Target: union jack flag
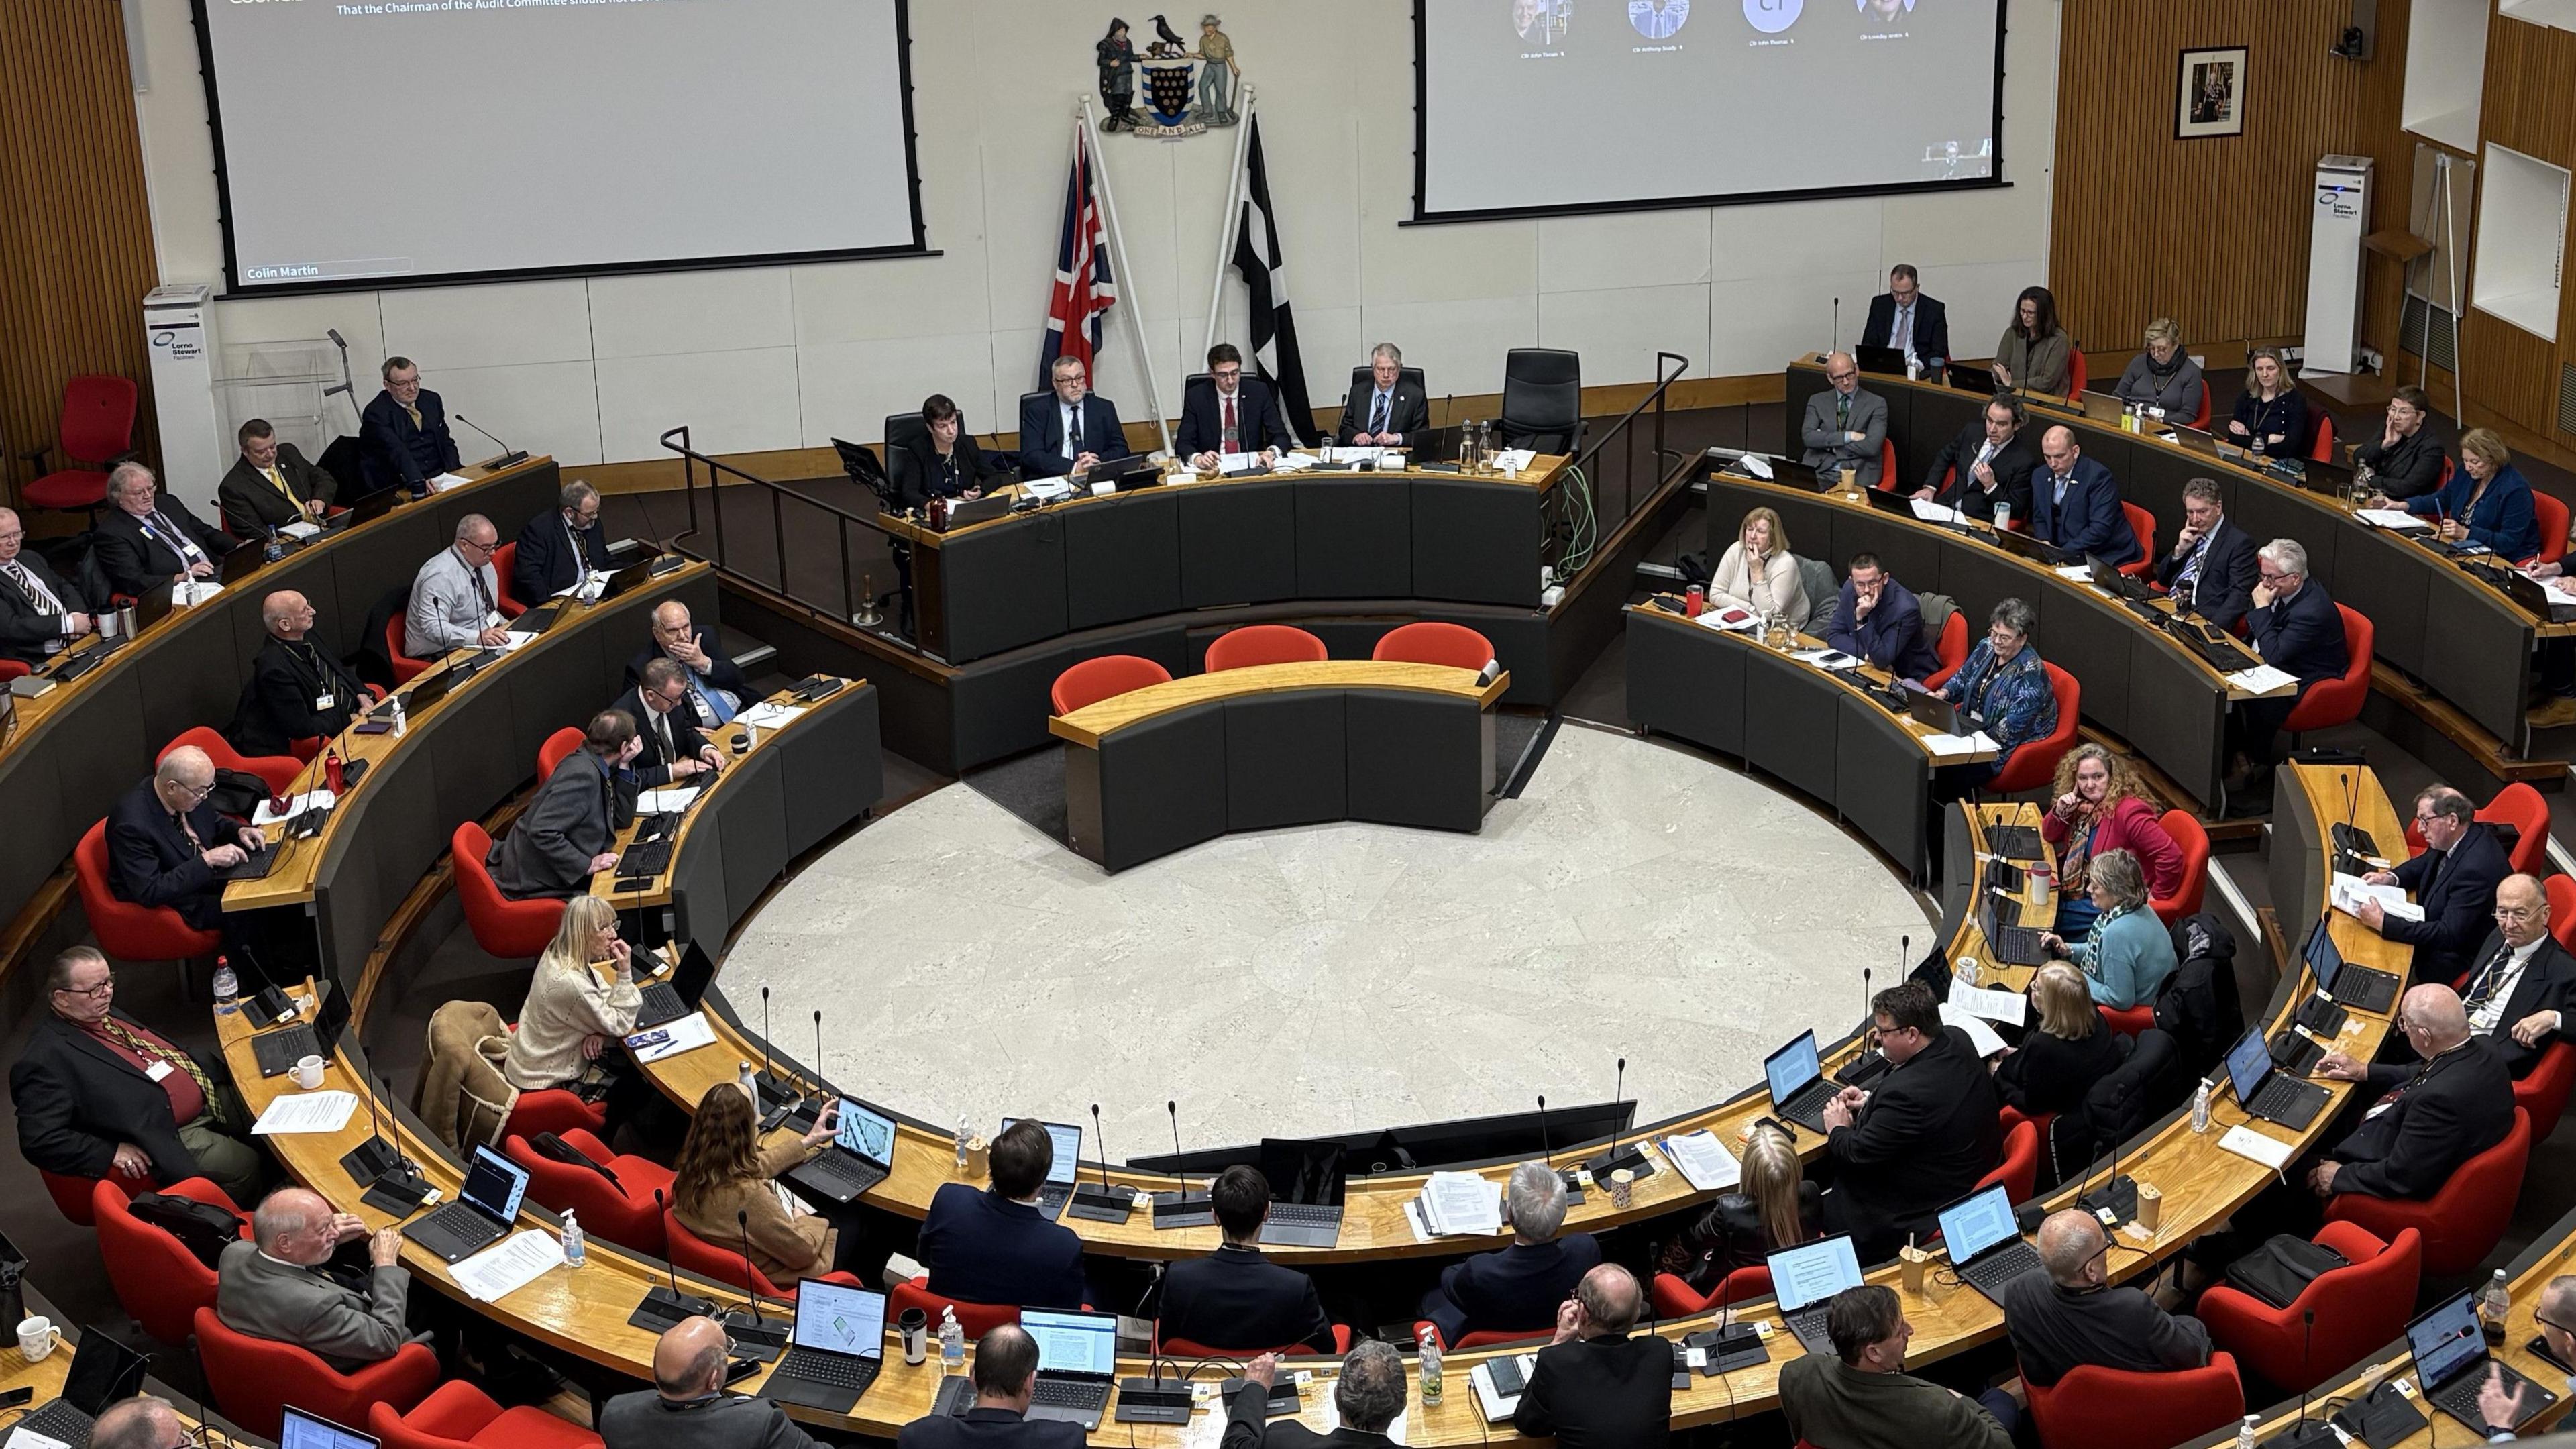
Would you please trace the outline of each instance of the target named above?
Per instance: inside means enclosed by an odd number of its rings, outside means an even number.
[[[1102,339],[1105,314],[1118,300],[1093,173],[1094,157],[1078,127],[1037,382],[1039,391],[1051,386],[1051,366],[1059,356],[1073,356],[1083,363],[1087,377],[1096,375],[1095,358]]]

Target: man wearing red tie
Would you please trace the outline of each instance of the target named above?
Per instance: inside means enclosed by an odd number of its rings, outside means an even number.
[[[1239,350],[1231,344],[1219,343],[1206,354],[1211,389],[1189,388],[1185,395],[1183,415],[1175,443],[1176,449],[1199,472],[1216,471],[1223,455],[1259,452],[1264,463],[1274,462],[1282,449],[1294,444],[1278,411],[1277,396],[1266,380],[1246,376]]]

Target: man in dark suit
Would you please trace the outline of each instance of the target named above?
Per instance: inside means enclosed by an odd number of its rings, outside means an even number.
[[[641,749],[631,764],[640,785],[651,789],[714,773],[721,765],[721,752],[700,733],[687,693],[687,671],[673,659],[655,658],[646,664],[639,682],[610,707],[636,720]]]
[[[1922,680],[1942,667],[1935,651],[1925,639],[1920,601],[1885,570],[1873,553],[1856,554],[1825,635],[1829,646],[1863,659],[1902,678]]]
[[[2515,1109],[2511,1075],[2493,1041],[2472,1032],[2461,999],[2445,984],[2410,987],[2401,1000],[2398,1024],[2420,1060],[2412,1065],[2366,1065],[2339,1051],[2328,1052],[2317,1067],[2318,1076],[2367,1085],[2381,1093],[2346,1137],[2306,1171],[2304,1182],[2319,1199],[2345,1193],[2419,1202],[2433,1197],[2462,1163],[2500,1143],[2510,1133]]]
[[[686,1319],[663,1333],[654,1350],[654,1389],[624,1393],[608,1400],[599,1413],[598,1429],[606,1449],[809,1449],[814,1441],[773,1401],[725,1392],[728,1340],[722,1324],[700,1315]]]
[[[68,1177],[115,1180],[136,1190],[204,1175],[238,1201],[255,1201],[270,1175],[266,1157],[243,1136],[250,1120],[220,1059],[198,1060],[113,1008],[113,971],[97,949],[76,945],[52,960],[45,982],[48,1011],[39,1015],[9,1077],[22,1158],[40,1169]]]
[[[1879,991],[1871,1003],[1880,1050],[1892,1067],[1871,1089],[1845,1088],[1822,1112],[1834,1181],[1824,1200],[1828,1230],[1851,1232],[1861,1260],[1872,1263],[1893,1255],[1911,1233],[1929,1237],[1939,1209],[1967,1194],[2000,1159],[1999,1099],[1991,1076],[1965,1032],[1943,1024],[1931,989],[1914,981]]]
[[[213,579],[218,572],[218,561],[238,545],[219,530],[202,523],[178,498],[158,495],[155,475],[140,463],[121,463],[110,475],[107,507],[100,516],[95,548],[99,564],[116,592],[138,597],[169,581]]]
[[[2510,872],[2509,852],[2492,826],[2475,820],[2473,804],[2457,789],[2436,784],[2420,792],[2414,803],[2414,818],[2429,848],[2390,871],[2372,871],[2362,878],[2370,884],[2399,886],[2414,895],[2424,919],[2412,922],[2387,914],[2376,901],[2363,902],[2356,917],[2385,938],[2414,947],[2411,977],[2418,982],[2451,982],[2480,962],[2475,950],[2487,938],[2500,884]]]
[[[584,747],[567,756],[541,785],[510,831],[494,844],[486,860],[496,886],[510,898],[567,897],[585,892],[592,874],[614,868],[619,856],[612,848],[617,831],[633,821],[638,783],[628,767],[643,749],[635,718],[613,708],[594,716],[585,730]]]
[[[694,624],[687,604],[669,599],[654,609],[651,643],[629,661],[624,677],[629,686],[639,684],[645,667],[655,658],[666,657],[679,662],[688,672],[688,691],[695,721],[704,729],[726,724],[752,700],[750,687],[739,666],[721,650],[715,630]]]
[[[2268,814],[2274,767],[2280,759],[2279,730],[2304,694],[2321,680],[2341,677],[2350,663],[2340,612],[2322,586],[2309,578],[2305,547],[2292,539],[2274,539],[2256,551],[2257,579],[2245,619],[2249,642],[2267,664],[2298,677],[2296,695],[2246,701],[2232,708],[2228,722],[2231,736],[2230,815]]]
[[[94,627],[93,602],[49,566],[41,556],[24,548],[25,530],[16,511],[0,507],[0,656],[38,667]]]
[[[2084,458],[2071,430],[2061,425],[2048,428],[2041,443],[2042,468],[2033,475],[2033,536],[2073,555],[2099,557],[2117,566],[2141,559],[2141,549],[2121,507],[2116,481],[2109,469],[2097,461]]]
[[[1021,449],[1017,458],[1024,478],[1068,476],[1083,480],[1095,464],[1131,455],[1115,407],[1107,399],[1089,392],[1084,364],[1076,357],[1058,356],[1050,368],[1051,394],[1024,399],[1020,420]]]
[[[1402,377],[1401,352],[1391,343],[1381,343],[1371,350],[1371,387],[1364,393],[1355,393],[1347,399],[1337,431],[1338,441],[1345,446],[1403,446],[1407,437],[1429,430],[1427,398],[1419,385]]]
[[[1891,268],[1889,291],[1873,298],[1859,346],[1893,348],[1920,364],[1924,373],[1937,374],[1950,354],[1945,305],[1921,292],[1915,266],[1901,262]]]
[[[384,388],[364,409],[361,420],[362,466],[369,491],[402,485],[415,497],[427,495],[431,477],[460,468],[461,458],[446,422],[440,395],[422,388],[418,368],[408,357],[388,357],[380,369]]]
[[[240,863],[266,845],[263,831],[219,814],[206,801],[215,781],[215,766],[203,749],[184,745],[166,753],[151,777],[128,790],[110,810],[105,833],[111,890],[118,899],[149,907],[170,907],[192,928],[203,931],[223,927],[223,881],[216,873]]]
[[[1569,1196],[1561,1176],[1542,1163],[1523,1162],[1513,1170],[1505,1193],[1505,1219],[1515,1233],[1512,1247],[1471,1257],[1447,1267],[1440,1283],[1423,1298],[1418,1315],[1434,1323],[1445,1344],[1455,1346],[1466,1334],[1481,1331],[1539,1331],[1554,1321],[1559,1307],[1583,1275],[1602,1260],[1598,1243],[1588,1232],[1560,1236]]]
[[[1332,1391],[1337,1427],[1329,1434],[1318,1433],[1290,1417],[1265,1422],[1268,1391],[1277,1380],[1280,1365],[1275,1356],[1262,1355],[1245,1367],[1245,1384],[1227,1401],[1227,1421],[1221,1433],[1218,1449],[1320,1449],[1387,1449],[1391,1442],[1389,1430],[1405,1412],[1409,1380],[1401,1355],[1392,1344],[1368,1339],[1355,1345],[1343,1361]]]
[[[961,1417],[936,1412],[906,1424],[897,1433],[896,1449],[1081,1449],[1086,1437],[1080,1426],[1064,1420],[1030,1420],[1026,1416],[1033,1399],[1040,1352],[1033,1338],[1017,1324],[1005,1324],[986,1333],[979,1342],[970,1373],[975,1400]]]
[[[262,623],[269,637],[255,656],[225,737],[243,756],[289,755],[295,740],[338,736],[371,702],[364,684],[348,666],[309,638],[317,615],[304,596],[292,591],[277,591],[262,601]]]
[[[1588,1271],[1560,1311],[1552,1343],[1540,1350],[1516,1409],[1512,1425],[1523,1435],[1542,1438],[1553,1435],[1564,1449],[1615,1449],[1663,1443],[1670,1429],[1673,1359],[1670,1343],[1658,1336],[1629,1337],[1643,1307],[1643,1294],[1633,1274],[1620,1265],[1605,1263]]]
[[[1206,354],[1212,387],[1187,390],[1174,450],[1200,472],[1216,469],[1224,452],[1260,452],[1267,463],[1294,443],[1279,413],[1274,389],[1263,379],[1246,375],[1239,350],[1233,344],[1219,343]]]
[[[2022,433],[2025,417],[2021,401],[2005,394],[1989,401],[1977,421],[1968,425],[1937,454],[1913,498],[1951,507],[1974,519],[1992,522],[1998,505],[2009,509],[2010,518],[2031,519],[2032,475],[2039,461]]]
[[[255,418],[243,423],[237,433],[240,456],[218,485],[218,506],[225,530],[239,540],[256,540],[296,522],[319,524],[337,492],[337,481],[326,471],[307,461],[293,445],[279,442],[267,420]]]
[[[2219,487],[2213,479],[2193,478],[2182,489],[2185,521],[2171,552],[2157,563],[2156,577],[2183,610],[2197,614],[2215,628],[2231,631],[2253,608],[2253,593],[2261,579],[2256,547],[2248,535],[2225,518]],[[2339,617],[2335,626],[2335,640],[2341,641]]]
[[[972,1302],[1052,1309],[1080,1309],[1087,1299],[1080,1236],[1045,1217],[1035,1203],[1052,1165],[1053,1143],[1043,1124],[1025,1117],[997,1134],[989,1149],[990,1187],[981,1191],[965,1183],[944,1184],[935,1195],[919,1234],[919,1257],[927,1269],[930,1293]]]
[[[1300,1346],[1331,1352],[1334,1334],[1308,1275],[1268,1261],[1259,1251],[1258,1238],[1272,1199],[1268,1182],[1258,1170],[1239,1163],[1220,1174],[1211,1187],[1212,1204],[1225,1243],[1210,1257],[1175,1261],[1167,1268],[1161,1285],[1157,1319],[1158,1337],[1165,1343],[1178,1340],[1226,1352]]]
[[[2576,995],[2576,959],[2552,938],[2548,896],[2540,880],[2524,873],[2508,876],[2497,888],[2494,912],[2496,927],[2474,953],[2463,1000],[2471,1031],[2493,1042],[2514,1078],[2525,1078],[2555,1042],[2576,1039],[2567,1030],[2570,997]],[[2403,1062],[2413,1057],[2400,1036],[2392,1036],[2380,1055],[2383,1062]]]
[[[601,517],[601,499],[591,485],[576,480],[560,489],[558,513],[532,516],[518,534],[510,583],[515,596],[522,605],[535,605],[580,582],[585,570],[604,571],[614,567]]]
[[[2099,1220],[2085,1210],[2067,1207],[2047,1216],[2036,1233],[2036,1251],[2046,1272],[2021,1274],[2007,1285],[2004,1297],[2005,1325],[2028,1383],[2054,1387],[2072,1368],[2094,1366],[2136,1374],[2199,1368],[2209,1362],[2211,1347],[2207,1328],[2194,1318],[2170,1314],[2136,1286],[2110,1286],[2107,1265],[2108,1239]]]

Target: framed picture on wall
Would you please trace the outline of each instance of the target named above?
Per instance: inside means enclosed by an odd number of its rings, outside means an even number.
[[[2180,52],[2176,117],[2176,138],[2235,136],[2243,132],[2246,47],[2187,50]]]

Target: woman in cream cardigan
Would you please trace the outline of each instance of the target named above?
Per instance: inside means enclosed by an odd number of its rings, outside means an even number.
[[[839,1233],[819,1216],[790,1209],[773,1179],[806,1160],[836,1133],[839,1102],[831,1101],[802,1139],[778,1136],[764,1146],[753,1106],[738,1084],[721,1082],[703,1095],[675,1162],[672,1206],[675,1218],[695,1236],[730,1253],[746,1253],[762,1274],[784,1290],[801,1276],[819,1276],[836,1267]]]
[[[619,937],[615,913],[608,901],[579,895],[568,900],[557,935],[540,958],[510,1043],[503,1073],[521,1092],[562,1087],[583,1079],[608,1043],[632,1032],[642,1003],[628,944]]]
[[[1715,607],[1740,607],[1761,615],[1780,613],[1794,629],[1804,628],[1810,606],[1779,515],[1769,507],[1757,507],[1747,512],[1740,525],[1739,540],[1728,548],[1713,571],[1709,602]]]

